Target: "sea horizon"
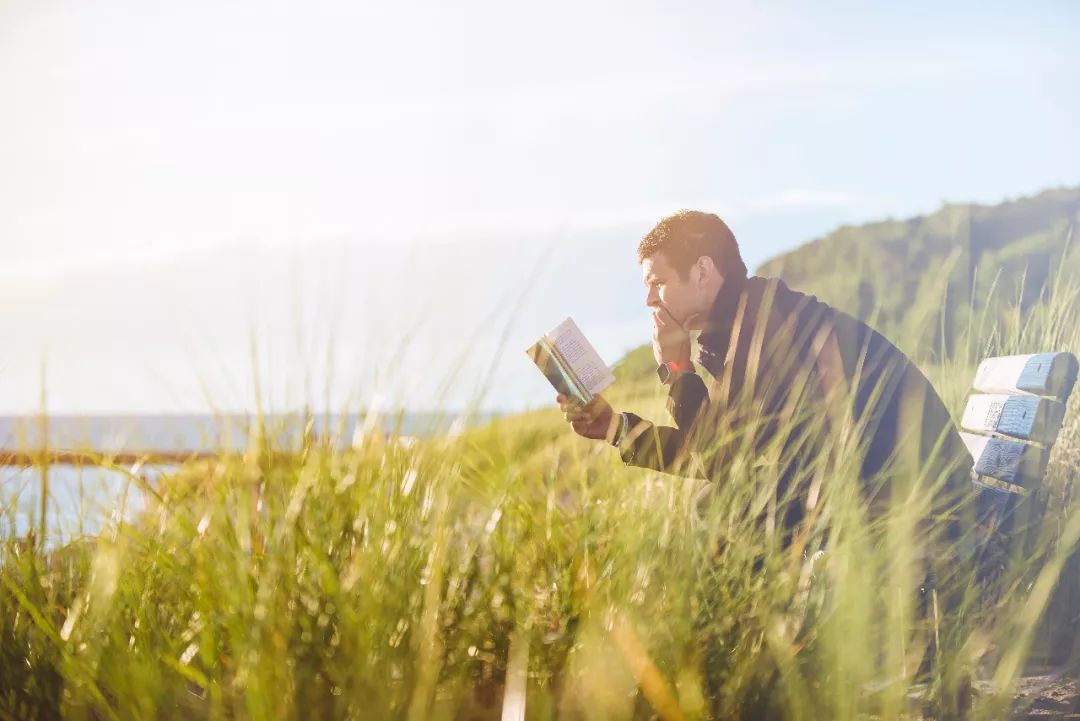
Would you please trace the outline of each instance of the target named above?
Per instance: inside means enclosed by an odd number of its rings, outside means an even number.
[[[455,409],[439,411],[411,411],[403,409],[349,412],[302,410],[265,413],[237,411],[209,412],[0,414],[0,450],[10,451],[47,448],[64,449],[89,449],[101,451],[162,451],[166,452],[236,450],[246,447],[254,423],[259,422],[282,443],[297,442],[307,421],[311,421],[314,434],[339,442],[354,443],[361,434],[377,429],[383,433],[419,438],[436,436],[462,428],[482,424],[506,415],[502,412]]]
[[[43,448],[74,451],[191,453],[244,450],[250,444],[252,423],[260,413],[226,413],[92,414],[47,414],[46,443],[42,445],[42,415],[0,415],[0,452],[38,451]],[[49,466],[46,546],[57,547],[83,536],[96,534],[110,521],[131,521],[146,508],[144,495],[127,471],[136,472],[149,484],[178,467],[173,463],[142,463],[136,468],[121,470],[88,465],[57,463]],[[298,447],[306,422],[310,418],[313,433],[344,448],[358,444],[372,433],[417,439],[434,437],[491,421],[502,414],[458,411],[336,413],[285,412],[260,415],[277,448]],[[0,489],[6,505],[0,514],[0,538],[23,537],[40,526],[41,468],[33,465],[0,465]]]

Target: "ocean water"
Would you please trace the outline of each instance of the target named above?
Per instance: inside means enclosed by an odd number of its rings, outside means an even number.
[[[79,537],[96,534],[108,523],[123,519],[129,521],[145,507],[144,496],[127,474],[88,466],[55,465],[48,468],[47,525],[46,543],[50,546],[61,544]],[[40,525],[42,472],[40,468],[21,468],[8,466],[0,468],[0,499],[4,511],[0,519],[0,537],[24,537],[31,528],[37,531]],[[162,473],[170,470],[169,466],[141,467],[138,473],[152,482]]]
[[[0,450],[29,451],[46,446],[51,449],[110,451],[238,451],[246,447],[251,436],[252,418],[247,415],[50,416],[44,425],[40,418],[25,416],[0,416]],[[46,506],[47,545],[54,546],[82,536],[98,533],[107,523],[133,519],[146,506],[143,495],[128,473],[91,466],[53,465],[48,470]],[[311,432],[342,447],[359,442],[366,434],[375,433],[414,437],[429,437],[453,432],[458,428],[485,422],[494,416],[486,414],[467,417],[452,414],[415,413],[379,416],[317,416],[310,419]],[[22,537],[40,525],[42,480],[41,468],[1,465],[0,470],[0,537]],[[268,415],[262,422],[278,448],[298,447],[306,423],[303,415]],[[153,485],[159,476],[175,468],[171,464],[143,465],[136,471]]]

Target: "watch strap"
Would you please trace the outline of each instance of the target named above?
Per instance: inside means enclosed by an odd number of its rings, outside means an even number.
[[[618,419],[614,435],[610,442],[611,445],[618,448],[623,440],[625,438],[629,423],[627,414],[624,412],[618,413]]]

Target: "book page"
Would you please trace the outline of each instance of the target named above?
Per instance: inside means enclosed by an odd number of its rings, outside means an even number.
[[[571,318],[568,318],[548,334],[548,337],[583,386],[592,394],[598,393],[614,381],[614,377],[610,370]]]
[[[545,336],[527,350],[526,352],[548,380],[556,391],[564,395],[575,398],[582,405],[587,404],[591,398],[591,394],[578,384],[572,369],[566,367],[554,349],[549,338]]]

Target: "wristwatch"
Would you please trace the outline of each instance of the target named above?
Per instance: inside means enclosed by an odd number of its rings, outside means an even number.
[[[667,361],[657,366],[657,374],[662,384],[666,385],[673,381],[677,376],[685,372],[692,370],[692,363],[682,363],[674,361]]]
[[[618,414],[619,418],[617,427],[611,440],[609,441],[611,445],[617,448],[619,447],[627,432],[629,423],[628,413],[622,412]]]

